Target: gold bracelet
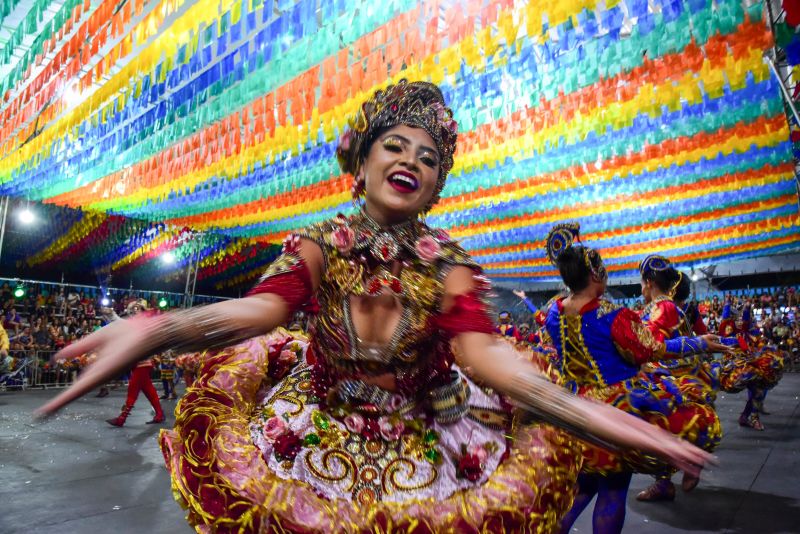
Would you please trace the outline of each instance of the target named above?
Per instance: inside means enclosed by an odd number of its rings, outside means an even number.
[[[509,395],[518,406],[530,412],[543,421],[568,431],[577,437],[609,450],[614,451],[619,449],[615,446],[589,433],[588,426],[588,419],[583,409],[579,405],[580,399],[562,388],[553,384],[542,375],[533,371],[522,371],[513,377]]]
[[[198,307],[186,311],[174,312],[158,316],[147,325],[151,332],[148,354],[156,353],[171,349],[178,353],[194,352],[201,350],[212,350],[232,345],[263,333],[253,328],[244,328],[238,327],[231,318],[218,312],[209,311],[206,307]]]

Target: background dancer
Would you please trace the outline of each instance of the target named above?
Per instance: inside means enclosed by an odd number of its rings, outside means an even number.
[[[175,359],[172,351],[166,351],[154,359],[157,363],[160,374],[160,378],[162,385],[163,393],[160,399],[169,399],[173,400],[177,399],[175,388]]]
[[[110,425],[120,427],[124,425],[134,406],[140,392],[144,394],[155,411],[154,417],[145,424],[159,424],[165,421],[165,416],[156,391],[150,376],[153,368],[154,363],[152,358],[147,358],[137,362],[131,371],[125,402],[119,416],[106,420]],[[127,316],[132,318],[147,309],[147,303],[143,300],[129,303],[127,310]]]
[[[648,373],[651,380],[674,392],[677,405],[676,410],[683,418],[674,417],[670,430],[700,447],[710,452],[719,444],[722,436],[722,428],[714,404],[719,386],[719,365],[706,363],[702,355],[693,355],[683,358],[647,363],[643,369]],[[674,268],[667,258],[657,255],[647,256],[640,264],[641,288],[646,305],[641,318],[657,341],[693,335],[692,324],[688,320],[683,310],[673,299],[683,301],[689,296],[690,286],[688,278]],[[656,476],[657,482],[636,495],[638,501],[652,501],[675,500],[675,487],[671,480],[673,469],[667,469]],[[696,476],[685,474],[682,483],[682,489],[688,492],[695,488],[699,480]],[[705,334],[705,328],[698,328],[701,334]]]
[[[634,312],[603,299],[607,282],[607,274],[599,253],[593,249],[573,244],[579,237],[579,225],[573,223],[554,226],[547,239],[547,256],[556,267],[571,294],[556,299],[546,312],[545,327],[560,357],[560,382],[568,389],[582,396],[598,399],[618,409],[638,416],[649,422],[671,430],[677,424],[682,423],[684,415],[676,410],[675,393],[650,380],[640,370],[641,365],[649,361],[683,357],[704,351],[710,347],[725,350],[713,337],[655,340]],[[595,533],[619,533],[624,525],[627,493],[633,471],[656,472],[666,467],[661,463],[635,453],[614,455],[601,448],[588,446],[578,486],[578,493],[572,508],[561,523],[561,533],[567,533],[581,513],[596,496],[592,522]]]
[[[729,300],[724,305],[720,327],[720,332],[724,332],[726,336],[735,336],[736,342],[734,353],[724,356],[720,377],[720,386],[724,391],[734,393],[747,389],[747,401],[738,421],[740,426],[747,427],[760,431],[765,429],[760,417],[763,412],[763,403],[768,391],[776,385],[782,376],[785,364],[785,354],[776,347],[766,344],[764,340],[759,341],[760,336],[753,335],[750,306],[745,305],[740,315]]]

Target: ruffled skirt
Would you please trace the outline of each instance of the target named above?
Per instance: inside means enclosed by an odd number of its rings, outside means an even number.
[[[438,424],[421,409],[397,399],[398,413],[378,418],[323,408],[313,395],[308,370],[302,362],[283,373],[279,368],[292,360],[285,350],[275,351],[267,337],[259,337],[204,357],[199,376],[177,407],[175,429],[161,432],[161,445],[176,498],[188,511],[188,521],[200,532],[552,532],[571,505],[581,460],[580,447],[572,437],[547,425],[522,425],[494,394],[466,381],[470,393],[468,414],[452,424]]]
[[[783,373],[785,362],[785,352],[774,349],[763,349],[753,354],[749,354],[743,351],[737,351],[733,354],[723,357],[720,379],[721,390],[731,393],[736,393],[750,387],[762,389],[771,389],[778,383]]]
[[[643,369],[651,379],[660,382],[668,382],[671,390],[678,391],[682,400],[686,402],[693,402],[713,406],[716,399],[717,392],[720,388],[721,364],[715,361],[706,361],[700,356],[675,360],[667,360],[649,364]]]
[[[681,391],[681,381],[674,382],[642,372],[634,377],[601,389],[584,388],[579,394],[600,400],[666,430],[707,450],[711,450],[720,442],[722,433],[720,421],[712,405],[694,401],[684,397]],[[662,474],[673,469],[661,460],[638,451],[611,452],[597,446],[586,445],[583,472],[604,474],[632,471],[648,474]]]

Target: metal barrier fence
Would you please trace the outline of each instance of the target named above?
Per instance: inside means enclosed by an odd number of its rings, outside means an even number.
[[[31,367],[28,382],[28,387],[40,388],[44,389],[53,388],[61,388],[69,386],[77,377],[78,371],[77,367],[70,363],[54,365],[51,361],[52,357],[57,351],[36,351]]]
[[[0,387],[6,386],[4,389],[18,389],[39,388],[43,389],[68,387],[75,381],[79,372],[78,366],[71,362],[56,364],[51,362],[52,357],[57,351],[52,350],[46,351],[30,351],[27,355],[17,357],[18,363],[13,371],[13,376],[8,377],[4,376],[0,377]]]
[[[0,391],[12,390],[16,389],[23,390],[29,387],[34,360],[31,356],[15,360],[13,368],[8,368],[5,361],[0,368]]]
[[[73,362],[67,362],[55,364],[51,361],[53,356],[58,351],[51,350],[47,351],[31,351],[26,354],[15,354],[16,363],[13,368],[7,370],[0,368],[0,390],[39,388],[44,389],[68,387],[76,380],[80,372],[80,368]],[[151,378],[155,384],[160,378],[160,372],[158,366],[154,366],[151,373]],[[127,382],[128,376],[127,372],[110,382],[119,384]]]
[[[24,372],[24,385],[21,389],[30,388],[39,388],[44,389],[68,387],[76,380],[80,372],[79,366],[72,362],[54,364],[51,359],[57,351],[52,350],[48,351],[38,351],[27,357],[28,363]],[[160,375],[157,366],[154,366],[151,378],[155,381],[159,379]],[[127,382],[127,372],[112,382]]]

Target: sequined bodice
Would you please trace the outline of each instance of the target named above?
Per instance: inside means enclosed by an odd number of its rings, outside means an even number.
[[[475,265],[464,251],[442,233],[432,230],[419,221],[408,227],[398,236],[381,236],[362,218],[355,216],[348,219],[341,218],[309,227],[301,236],[311,239],[321,247],[325,261],[325,270],[316,296],[320,309],[313,322],[313,351],[341,376],[394,372],[400,375],[425,375],[443,351],[431,321],[439,312],[443,295],[443,279],[452,266],[458,264]],[[353,320],[351,295],[367,298],[376,293],[390,294],[397,298],[402,307],[400,319],[389,342],[385,344],[365,343],[359,340]],[[403,267],[395,276],[387,266],[389,262],[400,263]]]

